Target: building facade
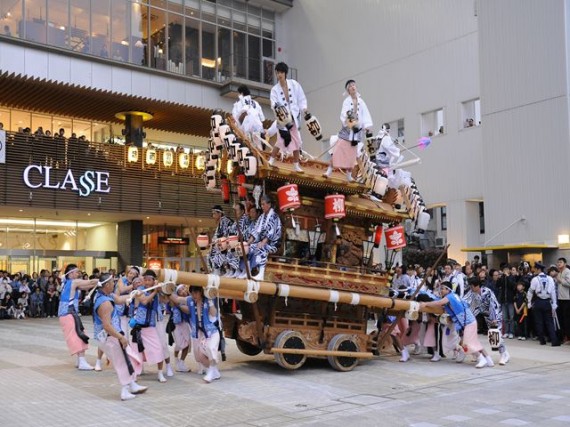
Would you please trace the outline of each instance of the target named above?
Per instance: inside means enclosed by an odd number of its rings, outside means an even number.
[[[570,226],[564,187],[570,147],[568,119],[568,34],[570,2],[563,0],[549,2],[476,0],[384,1],[369,0],[347,3],[340,0],[298,0],[284,18],[284,43],[288,60],[300,70],[310,108],[319,118],[327,134],[334,134],[340,129],[339,114],[346,80],[353,77],[373,117],[375,131],[385,122],[391,123],[391,134],[422,159],[422,163],[409,168],[427,204],[433,208],[432,245],[450,244],[449,257],[462,261],[481,253],[493,267],[505,262],[541,259],[551,264],[559,254],[566,255],[567,242]],[[414,148],[419,138],[431,136],[431,145],[425,150]],[[313,66],[316,54],[321,65],[317,71]],[[319,153],[324,147],[313,147]]]
[[[213,226],[210,208],[221,201],[218,194],[206,193],[202,179],[203,155],[209,134],[209,118],[214,108],[231,111],[238,85],[245,82],[260,99],[266,98],[273,83],[276,57],[276,26],[280,14],[291,7],[291,1],[119,0],[24,0],[0,2],[0,120],[5,132],[1,134],[4,163],[0,163],[2,194],[0,204],[0,269],[29,272],[57,268],[73,261],[89,272],[93,268],[121,268],[130,263],[191,270],[200,266],[193,236]]]

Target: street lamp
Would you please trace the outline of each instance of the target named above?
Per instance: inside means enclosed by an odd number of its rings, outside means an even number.
[[[317,248],[323,233],[321,230],[321,224],[317,223],[314,230],[307,230],[308,237],[309,243],[309,253],[311,257],[312,258],[316,256]]]
[[[368,240],[364,240],[362,241],[363,247],[363,261],[362,265],[365,267],[368,267],[372,261],[374,244],[374,240],[373,240],[369,238]]]

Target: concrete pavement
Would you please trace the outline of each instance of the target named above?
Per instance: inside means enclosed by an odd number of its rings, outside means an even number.
[[[147,366],[138,383],[149,386],[148,392],[127,403],[119,400],[120,387],[113,369],[107,365],[102,372],[79,372],[74,367],[74,359],[68,355],[57,318],[0,321],[0,398],[4,405],[0,422],[4,426],[145,426],[405,426],[423,427],[444,426],[479,426],[485,424],[504,426],[562,426],[570,423],[570,346],[557,347],[541,346],[535,341],[506,340],[512,361],[505,366],[477,370],[469,361],[459,365],[447,359],[433,364],[427,355],[415,356],[407,363],[399,363],[397,354],[362,363],[350,373],[332,371],[326,361],[310,361],[298,371],[287,371],[277,366],[272,356],[262,355],[251,357],[240,354],[232,340],[228,340],[228,361],[221,364],[222,380],[206,385],[196,373],[178,373],[165,384],[156,382],[156,366]],[[95,360],[96,347],[92,344],[87,357],[92,364]],[[91,319],[84,317],[86,331],[92,331]],[[186,365],[196,369],[190,355]],[[500,356],[494,352],[495,364]]]

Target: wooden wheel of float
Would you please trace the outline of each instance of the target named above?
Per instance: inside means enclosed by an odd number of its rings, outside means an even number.
[[[254,356],[260,353],[262,350],[261,348],[250,343],[249,342],[238,339],[236,339],[236,345],[239,351],[249,356]]]
[[[346,334],[338,334],[332,338],[328,345],[328,351],[340,351],[359,352],[360,350],[357,341],[353,336]],[[328,356],[327,359],[330,365],[336,370],[345,372],[351,370],[358,365],[358,358],[339,356]]]
[[[276,338],[274,343],[274,347],[279,348],[304,350],[306,347],[302,334],[296,331],[287,330],[280,333]],[[305,363],[307,356],[303,354],[274,353],[275,359],[278,365],[286,369],[293,370],[300,368]]]

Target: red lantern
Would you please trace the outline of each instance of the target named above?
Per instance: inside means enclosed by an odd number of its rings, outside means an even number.
[[[287,210],[291,211],[301,206],[300,195],[299,197],[298,186],[295,184],[289,184],[278,188],[277,193],[280,210],[283,212]]]
[[[345,196],[341,194],[335,194],[333,195],[329,195],[325,197],[325,219],[332,219],[336,221],[345,217],[346,216],[345,205]]]
[[[203,233],[202,233],[197,236],[197,246],[202,250],[206,249],[208,247],[209,243],[209,238],[207,234]]]
[[[245,201],[247,198],[247,189],[243,186],[246,182],[246,178],[245,174],[240,174],[237,176],[238,188],[238,196],[240,200],[241,201]]]
[[[230,199],[230,191],[229,182],[228,180],[225,176],[221,178],[221,188],[222,198],[224,203],[229,203]]]
[[[406,246],[404,227],[400,225],[401,226],[392,227],[385,230],[386,245],[387,249],[391,250],[398,249],[402,248]]]
[[[374,248],[379,248],[381,241],[382,237],[382,233],[383,229],[381,225],[379,225],[378,227],[377,225],[374,235]]]

